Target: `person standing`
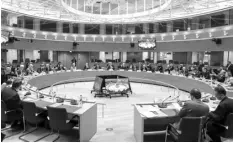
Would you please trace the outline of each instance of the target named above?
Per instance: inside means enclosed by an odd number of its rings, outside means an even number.
[[[227,71],[230,71],[232,76],[233,74],[233,65],[230,60],[229,62],[228,60],[228,63],[226,67]]]
[[[71,60],[71,64],[72,66],[74,62],[75,66],[77,65],[77,61],[74,56],[73,59]]]

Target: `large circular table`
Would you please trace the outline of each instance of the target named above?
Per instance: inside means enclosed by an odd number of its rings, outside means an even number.
[[[74,72],[62,72],[44,75],[35,77],[29,80],[28,83],[29,85],[37,87],[40,91],[40,89],[47,88],[57,83],[61,82],[61,84],[62,84],[66,83],[63,81],[72,82],[85,81],[93,81],[95,80],[95,76],[100,75],[120,75],[124,76],[129,77],[130,81],[133,82],[149,83],[154,84],[156,80],[159,83],[166,83],[174,86],[181,90],[188,92],[192,89],[195,88],[200,89],[201,93],[202,92],[213,94],[213,89],[210,85],[210,83],[195,79],[182,76],[177,76],[173,75],[156,73],[140,72],[118,71],[76,71]],[[227,95],[231,97],[233,97],[233,92],[231,91],[227,91]]]

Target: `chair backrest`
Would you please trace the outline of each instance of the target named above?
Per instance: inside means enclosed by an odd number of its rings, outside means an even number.
[[[66,128],[67,113],[66,109],[62,108],[59,108],[47,106],[49,119],[49,122],[51,129],[57,130],[61,130],[65,128]]]
[[[34,102],[22,101],[23,110],[24,118],[27,122],[34,124],[36,124],[37,118],[36,116],[37,110],[36,106]]]
[[[165,131],[169,123],[173,123],[177,121],[178,117],[176,116],[168,116],[164,117],[160,117],[145,119],[144,122],[144,132],[159,131],[165,130],[163,131]]]
[[[233,113],[230,113],[227,117],[226,123],[225,124],[228,128],[226,132],[225,131],[225,136],[224,137],[228,138],[232,138],[233,136]]]
[[[181,119],[180,127],[181,135],[179,137],[178,141],[181,142],[197,142],[201,141],[201,133],[205,117],[185,117]]]
[[[1,101],[1,121],[6,122],[7,121],[7,117],[6,112],[7,110],[5,102],[2,100]]]

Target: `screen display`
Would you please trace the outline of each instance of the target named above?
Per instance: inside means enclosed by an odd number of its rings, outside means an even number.
[[[120,79],[105,79],[105,85],[107,90],[114,92],[120,92],[125,91],[129,89],[129,82],[128,78],[124,78]]]
[[[138,43],[139,48],[142,50],[154,50],[156,47],[156,39],[142,39],[144,40],[140,40]]]

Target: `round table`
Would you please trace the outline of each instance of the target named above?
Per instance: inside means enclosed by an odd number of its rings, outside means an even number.
[[[129,77],[131,83],[132,82],[136,82],[154,84],[156,80],[158,84],[163,83],[167,83],[176,87],[180,90],[182,90],[188,92],[192,89],[195,88],[199,89],[202,92],[213,94],[213,89],[210,82],[208,82],[200,80],[182,76],[173,75],[158,73],[139,72],[121,71],[77,71],[73,72],[62,72],[44,75],[37,76],[29,80],[28,83],[29,85],[37,87],[38,90],[49,87],[57,83],[61,82],[61,84],[67,83],[64,81],[71,82],[92,81],[94,81],[96,76],[99,75],[119,75]],[[233,92],[231,91],[227,91],[227,95],[230,97],[233,97]],[[166,84],[163,85],[166,86]]]

